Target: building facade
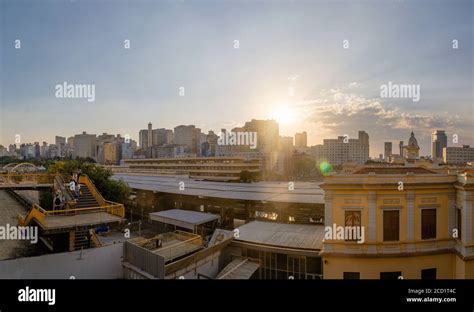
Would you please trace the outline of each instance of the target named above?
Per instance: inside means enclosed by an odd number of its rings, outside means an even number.
[[[447,136],[444,130],[437,130],[432,133],[431,138],[431,155],[433,160],[439,160],[443,158],[443,149],[447,147]]]
[[[474,148],[473,148],[468,145],[464,145],[461,147],[447,147],[443,148],[443,161],[448,164],[464,164],[468,162],[473,162],[474,160]]]
[[[474,279],[474,235],[473,202],[474,180],[472,174],[468,173],[455,175],[441,174],[419,167],[367,167],[350,174],[345,174],[328,176],[322,186],[325,192],[325,227],[337,225],[342,227],[357,226],[364,228],[362,242],[343,239],[325,239],[322,253],[324,279],[383,279],[387,278],[424,279]]]

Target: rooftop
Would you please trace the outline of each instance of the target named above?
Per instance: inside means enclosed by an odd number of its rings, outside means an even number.
[[[367,174],[371,173],[380,174],[405,174],[409,173],[418,174],[436,174],[436,172],[420,167],[364,167],[352,173],[355,174]]]
[[[238,235],[239,237],[234,240],[239,241],[272,246],[277,247],[301,249],[320,250],[322,247],[322,241],[324,237],[324,225],[311,225],[289,224],[276,223],[270,222],[253,221],[243,225],[238,228]]]
[[[184,228],[194,230],[195,226],[203,224],[215,220],[219,220],[219,216],[214,215],[214,214],[192,211],[176,209],[168,210],[150,213],[150,219],[154,221],[160,222],[177,226]]]
[[[183,195],[240,200],[248,200],[274,202],[295,203],[324,204],[324,191],[318,186],[323,182],[295,182],[295,189],[292,191],[288,190],[288,183],[280,182],[229,183],[202,181],[196,181],[186,178],[146,175],[121,174],[117,173],[112,178],[116,180],[123,179],[131,188]],[[185,182],[185,186],[184,190],[179,190],[179,182]]]

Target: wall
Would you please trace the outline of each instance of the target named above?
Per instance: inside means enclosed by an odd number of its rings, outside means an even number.
[[[77,279],[119,279],[123,277],[122,263],[123,247],[122,243],[115,244],[102,247],[83,250],[81,256],[81,251],[70,252],[31,257],[0,261],[0,279],[69,279],[72,275]]]
[[[377,258],[333,257],[323,257],[323,275],[324,279],[343,279],[343,272],[360,272],[360,279],[380,279],[380,272],[388,272],[401,271],[404,279],[421,279],[421,269],[437,268],[437,279],[447,279],[460,278],[456,275],[455,268],[455,253],[446,253],[437,255],[406,257]]]

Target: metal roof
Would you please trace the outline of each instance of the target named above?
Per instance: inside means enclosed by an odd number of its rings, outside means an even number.
[[[186,178],[159,176],[143,175],[121,174],[117,173],[112,178],[116,180],[123,179],[131,188],[161,192],[166,193],[227,199],[293,203],[324,204],[324,191],[318,186],[323,182],[294,182],[294,190],[290,192],[288,182],[265,182],[243,183],[230,183],[220,182],[198,181]],[[179,190],[179,182],[185,182],[184,190]]]
[[[257,221],[253,221],[238,227],[238,237],[234,240],[252,243],[288,248],[319,250],[322,248],[322,241],[324,237],[324,225],[311,225],[289,224]]]
[[[214,214],[192,211],[176,209],[168,210],[150,213],[150,219],[154,221],[160,222],[177,226],[188,229],[193,230],[196,225],[200,225],[214,220],[219,220],[219,216],[214,215]]]

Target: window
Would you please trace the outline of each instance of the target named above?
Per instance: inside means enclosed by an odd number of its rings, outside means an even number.
[[[399,211],[397,210],[386,210],[388,211],[383,211],[383,241],[398,241],[399,239]]]
[[[425,269],[421,270],[421,278],[424,279],[432,280],[436,279],[437,271],[437,269],[436,268],[433,268],[429,269]]]
[[[422,209],[421,211],[422,235],[422,239],[431,239],[436,238],[436,209]]]
[[[361,212],[359,211],[345,211],[345,226],[348,227],[360,227],[361,225]],[[353,238],[352,236],[352,239],[346,239],[346,241],[357,241],[358,239],[355,234]]]
[[[401,275],[402,277],[401,271],[398,271],[394,272],[381,272],[380,275],[380,279],[398,279]]]
[[[462,211],[461,209],[457,209],[457,221],[458,239],[460,239],[462,240],[461,232],[462,228]]]
[[[343,279],[360,279],[360,272],[343,272]]]

